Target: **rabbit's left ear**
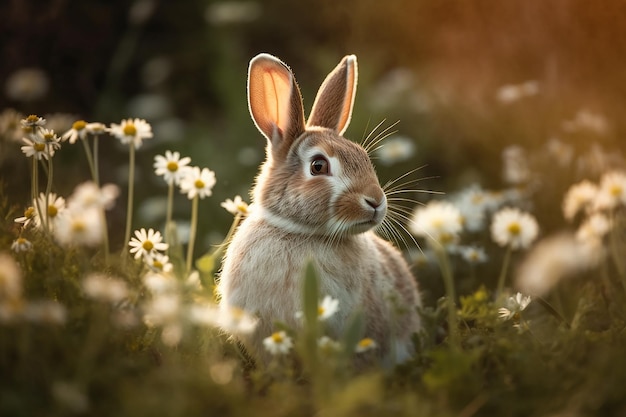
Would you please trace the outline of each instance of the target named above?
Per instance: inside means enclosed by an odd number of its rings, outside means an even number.
[[[325,79],[318,92],[308,121],[306,126],[319,126],[332,129],[342,135],[347,128],[351,118],[356,91],[358,73],[356,55],[349,55],[344,57],[338,65]]]

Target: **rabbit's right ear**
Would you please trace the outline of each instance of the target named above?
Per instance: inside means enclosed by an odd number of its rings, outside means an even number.
[[[291,71],[284,63],[274,56],[267,54],[260,54],[251,60],[248,75],[248,102],[251,115],[257,127],[272,144],[273,152],[281,149],[286,152],[296,138],[300,136],[305,130],[305,124],[303,106],[299,88]]]

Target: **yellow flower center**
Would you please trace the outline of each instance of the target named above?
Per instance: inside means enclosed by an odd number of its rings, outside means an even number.
[[[360,340],[358,344],[359,347],[363,348],[367,348],[372,346],[374,342],[373,341],[371,338],[365,338],[361,340]]]
[[[623,190],[623,188],[619,185],[616,184],[612,186],[609,191],[611,195],[611,196],[616,197],[622,194]]]
[[[48,208],[47,212],[49,217],[55,217],[58,213],[58,211],[57,207],[53,205],[49,205]]]
[[[321,306],[318,306],[318,316],[322,316],[324,314],[325,310],[325,308]]]
[[[81,233],[85,231],[86,230],[86,226],[84,222],[80,220],[75,220],[72,225],[72,231],[75,233]]]
[[[205,183],[201,179],[197,179],[194,184],[196,188],[201,189],[205,187]]]
[[[445,232],[446,233],[441,233],[439,237],[439,243],[446,245],[453,242],[454,240],[454,238],[452,234]]]
[[[244,202],[241,203],[236,206],[238,212],[239,211],[241,213],[247,213],[248,209],[248,205]]]
[[[71,128],[77,131],[83,130],[86,127],[87,123],[83,120],[79,120],[75,122],[74,122]]]
[[[43,135],[45,141],[49,142],[53,140],[55,136],[54,134],[48,132]]]
[[[516,236],[520,234],[521,230],[521,226],[516,222],[512,222],[514,223],[509,224],[507,228],[508,232],[512,235]]]
[[[20,245],[22,245],[26,243],[28,241],[24,238],[21,237],[17,239],[17,243]]]
[[[24,134],[29,134],[33,132],[33,128],[30,126],[24,126],[23,125],[22,130]]]
[[[29,115],[26,119],[27,122],[30,123],[36,123],[39,119],[40,118],[36,115]]]
[[[169,161],[171,162],[168,162],[167,167],[168,171],[172,172],[176,172],[177,171],[179,167],[177,162],[173,161]]]
[[[153,261],[153,266],[157,269],[161,270],[163,269],[163,265],[160,261],[156,260]]]
[[[32,218],[34,216],[35,212],[35,211],[34,207],[29,207],[25,210],[24,214],[24,218],[25,217],[28,219]]]
[[[45,144],[36,142],[38,143],[34,143],[33,146],[34,150],[38,152],[43,152],[45,149]]]
[[[137,130],[134,124],[130,123],[128,123],[124,126],[123,131],[124,135],[129,136],[134,136],[137,134]]]
[[[147,251],[151,251],[154,247],[154,244],[149,240],[143,241],[142,248]]]
[[[284,338],[280,332],[276,332],[272,334],[271,337],[274,342],[274,343],[279,344],[283,343],[284,339]]]

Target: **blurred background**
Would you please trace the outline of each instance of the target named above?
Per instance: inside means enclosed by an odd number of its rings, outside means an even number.
[[[98,0],[6,0],[0,3],[0,83],[0,135],[0,176],[13,203],[27,205],[30,165],[14,139],[15,112],[45,116],[60,134],[78,119],[118,124],[122,118],[144,118],[154,127],[155,139],[145,142],[137,155],[139,167],[135,227],[160,227],[164,217],[166,184],[152,173],[152,158],[168,149],[192,157],[192,164],[213,169],[218,177],[213,197],[201,203],[199,253],[224,236],[232,217],[217,204],[237,194],[246,196],[263,156],[265,142],[249,118],[245,90],[248,61],[259,52],[274,53],[293,68],[308,110],[324,77],[345,54],[356,53],[359,61],[359,86],[352,123],[345,136],[359,142],[381,121],[387,126],[400,121],[375,161],[382,183],[420,166],[426,165],[409,178],[434,177],[418,184],[420,188],[450,193],[476,183],[489,190],[532,183],[538,217],[548,229],[561,227],[560,200],[566,187],[583,177],[593,179],[610,165],[620,165],[626,109],[626,3],[621,0],[470,1],[428,0],[299,0],[230,1]],[[55,189],[64,196],[90,176],[82,149],[66,145],[55,157]],[[101,142],[101,181],[125,185],[128,154],[112,137]],[[527,171],[519,178],[502,174],[507,160],[523,159]],[[183,222],[189,218],[190,202],[180,195],[175,216]],[[123,228],[124,190],[111,227],[120,233]],[[418,192],[411,197],[424,202],[432,196]]]

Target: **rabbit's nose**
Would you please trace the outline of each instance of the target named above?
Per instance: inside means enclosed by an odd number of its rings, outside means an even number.
[[[383,201],[382,200],[378,200],[370,197],[364,197],[364,202],[375,210],[380,207],[383,203]]]

